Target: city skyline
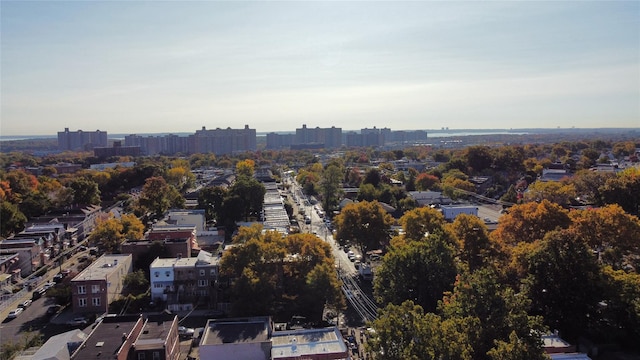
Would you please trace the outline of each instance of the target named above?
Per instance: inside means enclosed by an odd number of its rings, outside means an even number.
[[[1,5],[1,110],[0,136],[52,135],[64,128],[106,131],[117,134],[190,132],[202,128],[239,128],[248,123],[260,133],[292,131],[304,124],[311,128],[337,126],[346,130],[375,127],[401,130],[456,129],[589,128],[631,128],[640,126],[640,3],[634,1],[606,2],[257,2],[152,2],[122,1],[74,2],[2,1]]]

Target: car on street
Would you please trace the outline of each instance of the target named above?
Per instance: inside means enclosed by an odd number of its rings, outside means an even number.
[[[46,290],[45,291],[49,289],[54,286],[55,286],[56,283],[52,281],[49,281],[44,284],[43,284],[42,288]]]
[[[44,288],[39,288],[35,290],[34,289],[32,296],[32,300],[36,300],[40,298],[45,294],[47,290]]]
[[[32,304],[32,300],[26,300],[24,301],[18,305],[18,307],[24,309],[28,307]]]
[[[10,311],[7,317],[9,319],[13,319],[18,317],[23,311],[24,310],[20,307]]]

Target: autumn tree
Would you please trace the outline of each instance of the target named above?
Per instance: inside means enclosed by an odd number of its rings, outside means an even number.
[[[371,249],[376,249],[388,242],[390,227],[392,223],[392,218],[377,201],[370,202],[366,201],[348,204],[334,219],[334,224],[336,231],[336,238],[339,243],[343,245],[351,244],[357,246],[363,255]]]
[[[545,200],[564,206],[570,206],[576,197],[576,190],[574,185],[568,181],[536,181],[528,186],[527,191],[524,192],[524,200],[528,202],[534,201],[539,202]]]
[[[149,212],[154,216],[159,218],[170,208],[182,208],[185,201],[176,188],[168,184],[163,177],[152,177],[147,179],[138,200],[139,207],[145,212]]]
[[[433,190],[437,185],[440,181],[439,178],[433,175],[425,173],[420,173],[417,177],[415,181],[416,190],[420,191]]]
[[[504,261],[506,258],[501,247],[500,243],[489,237],[487,228],[483,221],[476,216],[465,214],[459,214],[447,228],[453,235],[459,248],[459,258],[466,264],[471,272],[485,266],[491,265],[495,266]]]
[[[618,173],[616,177],[608,179],[605,184],[601,187],[599,189],[605,204],[618,204],[626,211],[632,214],[640,214],[640,168],[632,167]]]
[[[89,236],[89,243],[93,244],[97,244],[108,253],[116,253],[120,251],[120,246],[125,240],[125,236],[123,232],[123,225],[119,220],[111,216],[106,219],[98,219],[98,220],[94,229]]]
[[[426,234],[435,232],[439,230],[442,230],[446,222],[442,213],[436,209],[429,207],[420,207],[406,212],[400,219],[400,223],[404,231],[405,238],[416,240],[422,240]]]
[[[244,159],[246,160],[239,161],[236,165],[236,173],[238,177],[246,177],[248,178],[253,177],[255,169],[255,163],[253,160],[249,159]]]
[[[505,244],[509,244],[513,245],[519,242],[531,242],[542,239],[547,233],[558,228],[567,228],[571,223],[567,210],[563,209],[562,207],[547,200],[544,200],[539,203],[534,202],[513,206],[509,209],[509,213],[502,216],[496,230],[491,235],[495,239]]]

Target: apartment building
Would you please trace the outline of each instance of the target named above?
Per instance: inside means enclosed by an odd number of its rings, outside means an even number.
[[[105,254],[95,261],[71,280],[72,302],[73,313],[106,313],[111,302],[121,295],[125,276],[132,271],[132,254]]]

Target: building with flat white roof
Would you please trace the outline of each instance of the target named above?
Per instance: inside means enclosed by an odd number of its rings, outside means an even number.
[[[73,312],[80,313],[103,313],[107,312],[109,303],[117,298],[122,293],[124,277],[132,271],[132,254],[105,254],[95,261],[71,280],[72,302]]]
[[[272,338],[271,360],[288,360],[301,359],[316,360],[349,359],[349,351],[339,330],[336,326],[327,328],[307,329],[301,329],[285,331],[274,331]]]

